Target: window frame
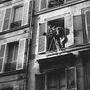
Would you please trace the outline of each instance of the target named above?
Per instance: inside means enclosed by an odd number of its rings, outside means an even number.
[[[86,30],[86,35],[88,43],[90,43],[89,39],[88,41],[88,35],[89,37],[88,33],[88,29],[87,18],[86,12],[90,11],[90,8],[88,8],[88,9],[84,11],[85,17],[85,22],[86,28],[85,26]]]
[[[15,60],[13,60],[14,56],[13,55],[11,59],[12,60],[8,60],[7,61],[8,57],[9,52],[8,54],[9,50],[10,44],[14,44],[17,43],[18,44],[18,48],[19,50],[19,41],[17,41],[13,42],[7,43],[6,52],[4,63],[3,72],[10,72],[16,70],[17,63],[17,59]],[[7,69],[5,68],[9,66],[5,66],[8,64],[10,63],[10,65],[13,65],[15,62],[15,68],[12,68],[12,66],[9,67],[9,70],[5,70]],[[13,48],[14,48],[13,51],[14,49],[13,54],[14,55],[15,51],[15,46],[16,46],[15,44]],[[18,53],[17,55],[18,58]],[[18,52],[18,50],[16,51]]]
[[[71,88],[74,90],[77,90],[77,78],[76,67],[74,65],[73,67],[69,67],[65,69],[65,73],[66,83],[66,87],[68,87],[67,84],[67,70],[74,69],[75,71],[75,88]],[[66,89],[68,90],[68,88]]]
[[[4,53],[2,65],[2,69],[0,73],[0,74],[4,72],[5,61],[6,57],[7,45],[8,44],[3,44],[1,45],[5,45]]]
[[[46,9],[51,9],[54,8],[54,7],[49,8],[48,5],[49,5],[49,0],[46,0],[46,8],[41,9],[41,2],[42,0],[39,0],[40,3],[39,3],[39,11],[46,10]],[[65,0],[63,1],[63,5],[65,3]],[[56,6],[55,6],[56,7]],[[58,6],[57,6],[58,7]]]
[[[61,15],[57,16],[56,16],[45,19],[46,27],[46,32],[48,32],[47,27],[49,25],[47,25],[49,21],[50,21],[63,18],[64,22],[64,29],[65,27],[65,17],[63,15],[59,16]],[[46,53],[47,51],[47,36],[46,38]],[[55,50],[59,51],[61,50],[57,49]],[[49,50],[48,52],[50,52]],[[54,52],[54,51],[53,50],[53,52]]]
[[[17,27],[23,26],[22,25],[23,18],[23,14],[24,6],[23,4],[18,4],[20,5],[16,5],[12,7],[12,11],[11,14],[12,12],[11,17],[11,19],[10,22],[11,20],[10,25],[10,29]],[[20,8],[18,7],[22,7],[22,20],[16,21],[15,20],[15,12],[17,8]],[[19,26],[11,27],[11,24],[15,24],[13,23],[18,22],[20,21],[20,25]]]

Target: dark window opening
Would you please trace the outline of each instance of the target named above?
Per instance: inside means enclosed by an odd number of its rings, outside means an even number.
[[[60,6],[60,5],[64,4],[64,0],[49,0],[48,3],[48,7],[51,8],[56,6]]]
[[[47,51],[56,51],[58,48],[58,50],[62,50],[62,48],[65,48],[65,44],[67,40],[65,33],[64,22],[64,18],[58,18],[60,19],[57,19],[49,21],[48,20],[47,27],[48,25],[47,30]]]
[[[65,74],[65,70],[61,71],[57,71],[53,72],[47,74],[47,90],[65,90],[66,86]]]
[[[9,71],[16,70],[16,64],[18,53],[18,48],[19,42],[12,42],[14,43],[9,43],[7,46],[7,59],[6,57],[7,62],[5,64],[5,71]]]

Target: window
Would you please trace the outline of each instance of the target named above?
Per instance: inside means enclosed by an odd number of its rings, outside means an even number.
[[[65,72],[63,71],[59,72],[61,71],[54,71],[56,72],[48,73],[47,76],[47,90],[65,90],[66,86],[65,77]]]
[[[31,11],[32,7],[32,1],[28,1],[24,2],[22,4],[22,1],[19,5],[15,6],[17,5],[13,6],[12,5],[7,7],[8,8],[4,8],[0,9],[0,32],[10,30],[10,29],[13,30],[12,28],[18,27],[26,25],[29,25],[29,17],[28,19],[29,15],[29,10],[30,10],[30,14],[32,14],[32,9]],[[29,8],[30,5],[30,9]]]
[[[18,52],[19,42],[15,42],[7,44],[7,57],[6,55],[7,59],[6,57],[7,62],[6,60],[5,71],[17,70],[16,69],[16,64]]]
[[[89,10],[85,12],[85,17],[86,27],[86,31],[88,42],[90,42],[90,11]]]
[[[45,75],[38,75],[36,78],[36,90],[44,90],[46,87],[46,90],[77,90],[76,79],[76,68],[74,67],[70,67],[66,69],[62,68],[64,69],[53,70],[55,71],[45,73]]]
[[[41,51],[46,51],[44,50],[52,52],[53,51],[61,50],[65,48],[65,44],[66,44],[68,40],[67,36],[69,33],[69,29],[63,28],[65,27],[64,24],[65,24],[64,17],[60,18],[48,21],[45,23],[41,23],[39,26],[39,31],[40,29],[39,34],[39,46],[38,51],[39,49],[41,53]]]
[[[47,50],[49,51],[58,49],[65,48],[65,43],[63,43],[64,41],[63,40],[65,36],[64,23],[64,18],[61,18],[53,20],[47,22]],[[61,42],[61,40],[62,40],[62,41]]]
[[[12,28],[16,27],[21,26],[22,18],[23,10],[23,6],[19,6],[14,8],[13,20],[11,24],[11,28]]]
[[[64,5],[64,0],[41,0],[41,9],[50,8],[62,5],[63,3]]]
[[[26,43],[26,39],[24,38],[22,39],[21,39],[18,41],[13,42],[5,44],[0,46],[1,47],[0,50],[0,73],[5,72],[13,71],[18,70],[19,70],[23,69],[25,64],[24,65],[25,61],[24,62],[25,57]]]

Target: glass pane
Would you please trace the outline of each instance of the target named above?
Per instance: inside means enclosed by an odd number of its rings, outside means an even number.
[[[46,0],[41,0],[41,9],[47,8],[46,7]]]
[[[75,68],[71,68],[73,69],[68,69],[67,72],[67,89],[71,90],[76,88],[76,81],[75,72]]]
[[[15,43],[13,56],[13,60],[16,61],[17,59],[18,51],[18,47],[19,43]]]
[[[86,14],[87,20],[87,24],[90,24],[90,11],[87,11]]]
[[[90,43],[90,26],[87,27],[88,31],[88,40]]]
[[[0,57],[3,57],[4,55],[5,45],[1,45],[0,50]]]
[[[0,73],[2,69],[3,58],[0,58]]]
[[[8,29],[9,23],[9,19],[6,19],[4,22],[3,30],[4,30]]]
[[[14,22],[22,20],[22,17],[23,7],[19,7],[15,9],[15,13]]]

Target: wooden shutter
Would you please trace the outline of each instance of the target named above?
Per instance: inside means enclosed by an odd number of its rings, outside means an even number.
[[[74,34],[74,44],[76,45],[83,44],[83,36],[82,23],[82,15],[77,15],[73,17],[73,22]]]
[[[86,30],[88,42],[90,42],[90,11],[87,11],[86,14],[86,29],[87,31]]]
[[[18,51],[17,64],[16,69],[19,70],[19,69],[23,69],[24,63],[24,56],[26,43],[26,39],[21,39],[19,42],[19,47]]]
[[[74,36],[73,31],[72,25],[73,27],[72,22],[73,18],[72,17],[70,14],[67,14],[65,17],[65,29],[66,27],[69,31],[69,34],[67,36],[68,40],[66,44],[65,43],[65,47],[68,47],[74,44],[74,38],[73,34]]]
[[[31,2],[28,1],[24,3],[23,12],[22,25],[27,25],[28,23],[29,11],[29,3]]]
[[[47,0],[41,0],[40,10],[41,9],[45,9],[47,5]]]
[[[6,11],[4,21],[3,30],[8,30],[10,25],[10,20],[11,12],[11,8],[7,8]]]
[[[0,72],[4,71],[3,70],[4,65],[5,53],[6,49],[6,45],[4,44],[5,45],[1,45],[0,48]]]
[[[66,79],[67,83],[66,81],[67,85],[67,90],[77,90],[77,86],[76,82],[77,84],[76,79],[76,68],[75,67],[71,67],[67,69],[66,69],[65,73]]]
[[[45,90],[45,78],[43,74],[39,75],[37,75],[35,76],[36,80],[35,84],[36,86],[35,85],[35,90]]]
[[[3,24],[5,12],[5,9],[1,10],[0,11],[0,32],[2,32]]]
[[[46,23],[40,23],[39,26],[39,39],[38,44],[39,42],[38,47],[38,52],[41,53],[45,52],[46,50],[46,36],[42,34],[44,34],[46,30]]]

